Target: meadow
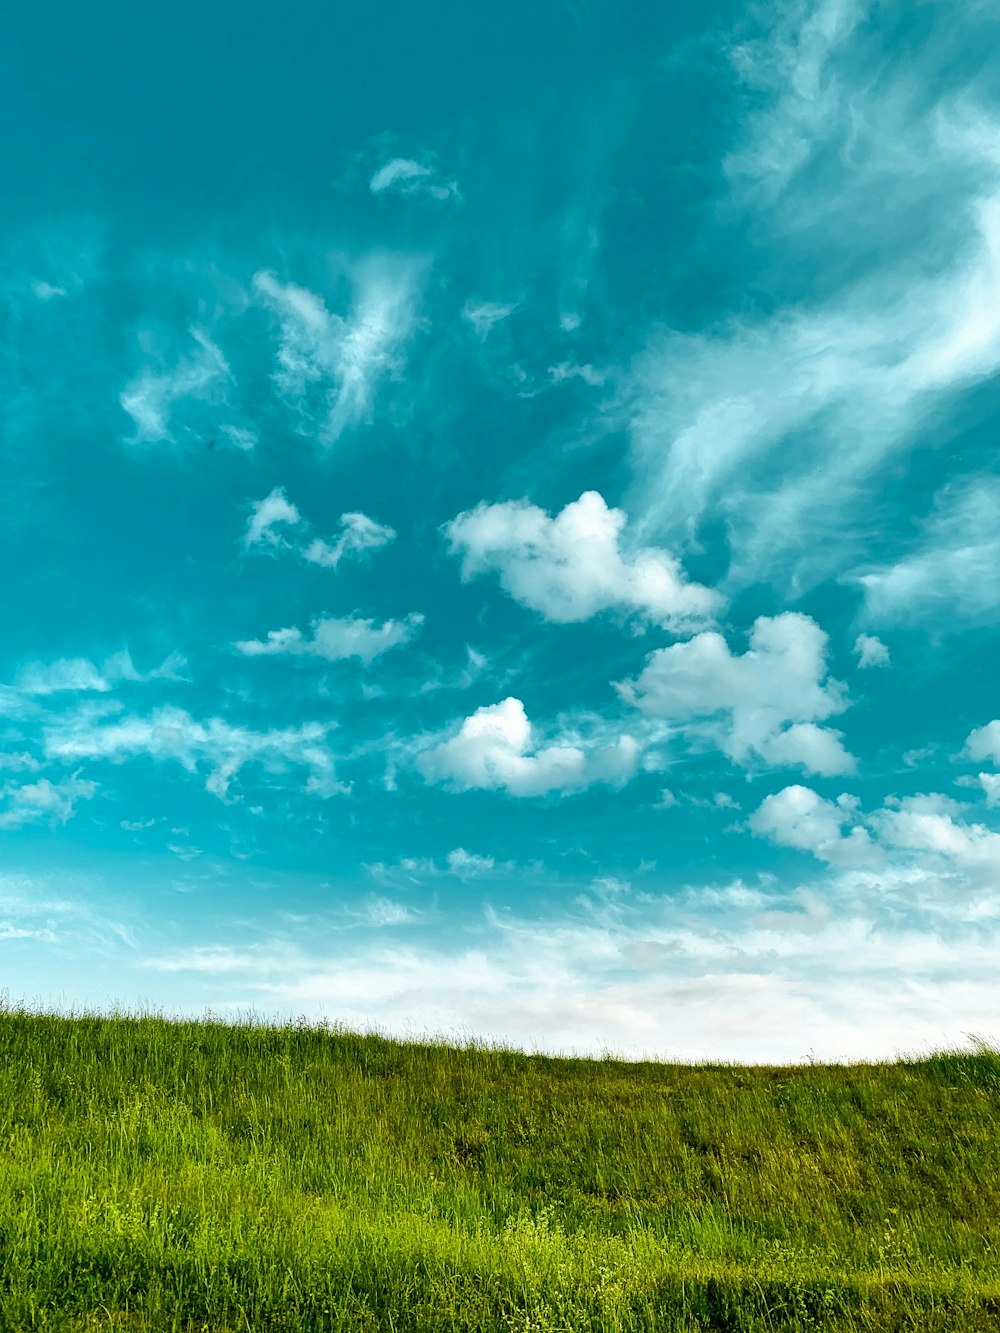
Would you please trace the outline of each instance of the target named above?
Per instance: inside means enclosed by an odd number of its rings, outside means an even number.
[[[981,1040],[966,1050],[877,1064],[752,1067],[552,1058],[479,1045],[403,1042],[326,1027],[170,1020],[161,1015],[61,1016],[8,1007],[0,1008],[0,1330],[88,1331],[443,1330],[519,1333],[595,1330],[995,1330],[1000,1328],[1000,1053]]]

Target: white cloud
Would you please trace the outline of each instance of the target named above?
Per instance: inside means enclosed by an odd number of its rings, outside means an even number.
[[[741,68],[759,87],[746,141],[730,160],[731,208],[752,222],[757,245],[794,281],[807,265],[815,275],[807,299],[787,299],[759,318],[737,312],[696,335],[659,329],[635,364],[632,425],[635,509],[643,530],[673,540],[708,515],[728,521],[734,559],[729,578],[737,585],[769,577],[796,593],[862,558],[882,472],[911,443],[932,412],[946,409],[956,394],[995,374],[1000,365],[1000,162],[997,120],[977,108],[977,72],[955,93],[953,69],[943,77],[950,35],[939,33],[893,62],[854,2],[780,7],[766,40],[741,49]],[[903,583],[956,584],[973,596],[993,596],[982,582],[990,552],[970,548],[952,554],[952,570],[904,567],[895,577]],[[872,615],[886,598],[900,604],[907,593],[870,582]]]
[[[600,494],[589,490],[554,517],[526,500],[494,504],[484,503],[459,515],[443,527],[453,554],[461,555],[463,582],[489,572],[498,572],[501,585],[515,600],[541,613],[547,620],[563,623],[580,621],[613,608],[638,614],[673,630],[705,624],[721,606],[721,598],[710,589],[686,581],[678,562],[665,550],[646,547],[623,550],[621,545],[628,519],[621,509],[609,509]]]
[[[799,764],[811,772],[834,775],[853,771],[854,761],[842,746],[840,733],[816,725],[847,707],[846,691],[840,682],[827,678],[827,636],[810,618],[798,613],[785,613],[774,618],[760,617],[754,624],[746,654],[734,656],[722,635],[712,630],[650,654],[638,679],[615,685],[624,699],[643,712],[708,736],[734,761],[745,765],[754,756],[773,764]]]
[[[505,303],[486,301],[470,301],[466,302],[461,312],[461,317],[471,324],[476,334],[481,340],[485,340],[494,326],[508,318],[518,307],[518,303]]]
[[[232,446],[244,452],[250,452],[258,445],[259,439],[255,431],[249,428],[225,423],[221,428],[221,432]]]
[[[972,886],[986,873],[988,883],[993,883],[1000,866],[1000,835],[982,824],[962,822],[963,807],[950,797],[937,793],[887,798],[881,808],[867,815],[860,811],[857,798],[843,794],[834,802],[826,800],[807,787],[791,786],[766,798],[748,821],[752,832],[780,845],[807,851],[829,864],[841,867],[879,867],[890,854],[897,865],[953,877],[958,876]]]
[[[30,772],[38,771],[41,766],[40,762],[28,752],[2,752],[0,756],[0,770],[11,772],[23,771]]]
[[[606,382],[609,373],[607,370],[598,368],[588,363],[580,364],[564,361],[548,368],[548,373],[553,382],[558,383],[569,379],[578,378],[591,387],[598,387]]]
[[[77,772],[58,783],[42,778],[32,783],[20,785],[8,783],[0,790],[0,796],[7,802],[0,811],[0,829],[17,829],[28,823],[47,821],[53,824],[64,824],[72,817],[79,801],[92,799],[97,790],[97,782],[80,778]]]
[[[120,397],[121,406],[134,420],[136,431],[129,443],[171,442],[170,419],[175,404],[184,399],[213,400],[220,396],[220,387],[231,378],[231,372],[221,351],[202,330],[192,327],[190,332],[197,349],[182,359],[169,371],[159,372],[146,368],[126,386]]]
[[[468,852],[464,848],[458,847],[449,852],[447,859],[447,867],[454,875],[463,880],[475,878],[493,871],[495,867],[494,858]]]
[[[973,760],[980,761],[989,760],[995,765],[1000,766],[1000,720],[994,720],[989,723],[972,731],[966,741],[964,752]]]
[[[395,158],[388,161],[374,173],[369,182],[371,194],[380,195],[389,191],[408,196],[425,196],[440,202],[451,200],[456,201],[462,199],[456,180],[446,180],[430,167],[411,159]]]
[[[408,643],[416,637],[425,618],[420,613],[411,613],[402,620],[388,620],[379,625],[373,620],[355,616],[320,618],[312,621],[312,638],[307,638],[299,629],[292,627],[268,632],[266,639],[236,642],[236,649],[247,656],[283,655],[311,656],[331,661],[356,657],[367,665],[390,649]]]
[[[510,697],[497,704],[482,707],[463,721],[456,735],[424,751],[417,759],[417,768],[429,782],[445,783],[461,791],[475,789],[504,790],[515,796],[537,796],[556,791],[580,790],[599,781],[620,787],[635,774],[640,746],[631,736],[623,735],[613,745],[591,746],[564,743],[538,748],[521,700]]]
[[[938,856],[966,874],[984,870],[994,876],[1000,869],[1000,835],[981,824],[963,824],[956,817],[961,807],[949,798],[938,794],[909,797],[886,803],[885,807],[871,816],[869,822],[887,846],[912,853],[919,857]]]
[[[380,896],[372,895],[365,901],[361,914],[364,925],[375,927],[390,927],[411,924],[421,919],[420,913],[402,903]]]
[[[858,636],[854,645],[854,652],[858,657],[859,670],[890,665],[890,656],[888,648],[878,637],[863,633]]]
[[[994,572],[1000,565],[1000,487],[995,480],[977,478],[946,488],[936,497],[935,510],[924,524],[916,548],[890,565],[854,575],[852,579],[864,588],[866,615],[881,622],[901,622],[959,616],[967,620],[992,619],[1000,609],[1000,594]]]
[[[415,325],[414,307],[417,270],[413,261],[387,256],[374,256],[350,269],[353,302],[346,318],[329,311],[320,297],[294,283],[281,284],[274,274],[263,270],[254,276],[253,292],[279,318],[281,329],[275,381],[280,391],[301,411],[309,423],[317,415],[320,441],[331,445],[349,428],[371,421],[378,381],[400,369],[402,345]]]
[[[530,1050],[671,1060],[714,1059],[758,1063],[887,1059],[949,1044],[967,1047],[966,1032],[994,1032],[996,1007],[995,929],[1000,919],[997,893],[969,901],[930,874],[887,868],[828,872],[791,892],[772,884],[695,885],[665,896],[633,894],[620,883],[613,892],[583,895],[555,912],[469,911],[456,944],[437,937],[406,945],[369,935],[340,932],[329,945],[314,943],[312,925],[303,926],[301,946],[274,937],[273,922],[262,922],[255,942],[238,950],[208,941],[200,951],[152,957],[146,965],[164,974],[180,973],[176,995],[195,1014],[207,1005],[235,1015],[249,1008],[335,1017],[357,1031],[371,1028],[401,1036],[461,1033]],[[218,971],[217,987],[200,985]]]
[[[827,136],[837,131],[846,89],[830,66],[865,14],[860,0],[823,0],[808,7],[800,2],[777,7],[767,39],[747,42],[733,48],[730,54],[739,76],[752,87],[776,93],[773,101],[754,115],[749,140],[725,160],[726,171],[734,178],[748,177],[772,201],[807,162]]]
[[[1000,805],[1000,774],[984,773],[978,774],[978,781],[985,795],[987,806],[994,807]]]
[[[341,515],[339,522],[340,532],[332,543],[316,537],[301,553],[307,561],[329,568],[336,568],[344,557],[380,549],[396,539],[395,530],[359,512],[349,512]]]
[[[844,794],[835,802],[823,799],[811,789],[800,785],[792,785],[767,797],[749,819],[751,831],[779,845],[809,852],[829,864],[842,867],[861,867],[879,864],[881,857],[867,830],[857,825],[856,801]]]
[[[256,547],[293,549],[308,562],[335,570],[343,559],[379,549],[393,542],[397,535],[394,529],[360,512],[345,512],[338,520],[338,533],[332,542],[311,535],[310,526],[293,502],[289,501],[283,487],[276,487],[263,500],[253,503],[243,542],[244,549],[250,550]],[[300,535],[298,542],[291,541],[282,529],[295,527]]]
[[[78,658],[57,660],[50,663],[29,663],[22,668],[17,677],[17,689],[26,694],[42,696],[63,692],[88,692],[109,693],[121,682],[142,683],[158,680],[180,681],[184,679],[185,659],[178,653],[171,653],[159,667],[142,674],[135,667],[127,649],[111,656],[99,667],[88,659]]]
[[[205,789],[222,799],[226,799],[231,781],[249,764],[258,764],[266,775],[284,774],[290,768],[303,767],[310,772],[303,790],[324,797],[346,790],[334,778],[334,759],[325,742],[330,726],[318,723],[261,732],[238,726],[216,717],[202,721],[174,706],[163,706],[145,717],[128,714],[112,716],[91,707],[55,720],[45,732],[45,750],[48,757],[70,761],[84,758],[103,759],[118,763],[144,755],[156,762],[174,762],[192,773],[207,770]]]
[[[51,284],[43,280],[32,282],[31,287],[33,293],[39,300],[46,301],[67,296],[67,289],[63,287]]]
[[[301,521],[301,516],[296,506],[287,499],[284,488],[276,487],[263,499],[252,504],[243,543],[245,549],[249,550],[258,545],[273,547],[289,545],[283,533],[278,531],[279,526],[297,526]]]

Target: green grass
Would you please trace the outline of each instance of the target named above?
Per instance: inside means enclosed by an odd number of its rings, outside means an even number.
[[[362,1330],[764,1330],[997,1330],[1000,1326],[1000,1053],[987,1047],[888,1064],[787,1067],[690,1066],[548,1058],[502,1049],[397,1042],[333,1029],[170,1021],[159,1016],[67,1017],[0,1008],[0,1330]]]

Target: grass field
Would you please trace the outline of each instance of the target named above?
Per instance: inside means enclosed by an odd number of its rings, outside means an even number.
[[[689,1066],[547,1058],[498,1049],[409,1043],[315,1027],[168,1021],[161,1017],[60,1017],[5,1008],[0,1020],[0,1330],[506,1330],[510,1331],[755,1329],[1000,1330],[1000,1054],[988,1047],[891,1064],[788,1067]]]

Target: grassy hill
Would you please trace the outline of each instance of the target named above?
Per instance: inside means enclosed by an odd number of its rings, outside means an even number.
[[[997,1330],[1000,1326],[1000,1053],[987,1048],[887,1064],[788,1067],[688,1066],[546,1058],[506,1050],[403,1043],[335,1030],[169,1021],[160,1017],[61,1017],[0,1010],[0,1329],[91,1330],[503,1330],[527,1333],[586,1330]]]

